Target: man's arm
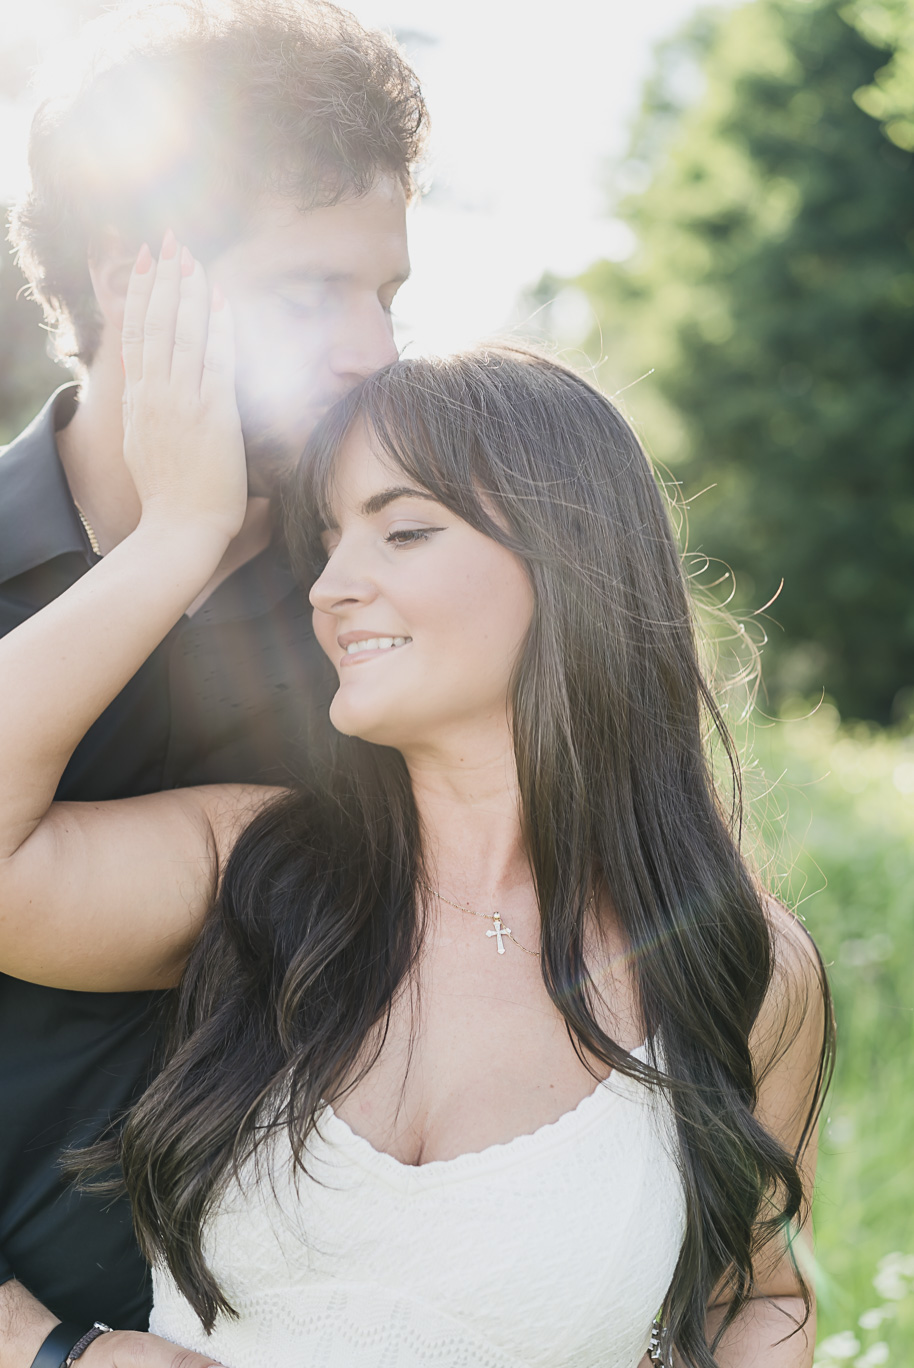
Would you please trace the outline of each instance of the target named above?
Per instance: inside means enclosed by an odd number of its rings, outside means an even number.
[[[117,1331],[99,1337],[79,1358],[80,1368],[207,1368],[214,1363],[213,1359],[183,1348],[153,1335],[141,1332]],[[28,1368],[47,1336],[59,1322],[57,1318],[18,1282],[13,1280],[0,1285],[0,1368]]]
[[[57,1322],[57,1318],[39,1302],[14,1278],[0,1285],[0,1368],[28,1368],[45,1338]]]

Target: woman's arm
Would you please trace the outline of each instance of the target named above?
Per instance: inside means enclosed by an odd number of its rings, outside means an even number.
[[[206,281],[199,263],[183,275],[178,253],[155,264],[142,252],[130,281],[125,310],[125,458],[139,493],[143,513],[136,530],[64,594],[0,641],[0,971],[58,986],[86,988],[149,987],[173,981],[213,894],[220,850],[227,847],[259,793],[234,786],[189,790],[103,804],[52,804],[61,774],[77,743],[209,582],[242,523],[247,500],[243,445],[234,394],[231,323],[225,307],[210,308]]]
[[[750,1042],[761,1079],[756,1114],[764,1126],[791,1154],[803,1143],[798,1165],[807,1204],[811,1204],[815,1177],[817,1142],[815,1125],[806,1133],[810,1110],[819,1096],[822,1050],[826,1027],[826,1007],[819,960],[810,939],[795,918],[775,903],[770,908],[776,963],[773,984]],[[783,1241],[774,1241],[758,1254],[755,1293],[724,1335],[715,1355],[721,1368],[810,1368],[814,1354],[816,1323],[814,1300],[807,1321],[803,1298],[791,1258]],[[813,1297],[810,1275],[812,1236],[809,1219],[795,1235],[794,1253]],[[726,1303],[711,1307],[708,1318],[708,1338],[711,1343],[726,1315]]]

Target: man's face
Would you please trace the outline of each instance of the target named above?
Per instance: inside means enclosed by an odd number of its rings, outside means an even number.
[[[252,495],[268,495],[299,459],[307,438],[326,410],[367,375],[396,359],[390,314],[392,299],[408,274],[404,192],[394,181],[382,180],[367,195],[305,213],[284,200],[267,201],[257,215],[251,233],[207,265],[210,281],[220,283],[232,307],[236,333],[237,391]]]

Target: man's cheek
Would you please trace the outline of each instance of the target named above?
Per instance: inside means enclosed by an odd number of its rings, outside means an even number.
[[[243,358],[237,367],[236,387],[239,398],[239,408],[243,405],[250,411],[271,410],[276,416],[281,411],[301,409],[303,403],[307,405],[307,393],[306,374],[288,369],[288,359],[266,352],[255,358]]]
[[[243,353],[247,364],[258,368],[288,371],[298,371],[326,353],[331,344],[332,329],[328,318],[319,312],[291,313],[282,307],[247,311],[243,321],[236,329],[239,353]]]

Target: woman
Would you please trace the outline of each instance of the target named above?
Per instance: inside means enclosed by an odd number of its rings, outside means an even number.
[[[800,1271],[829,1023],[826,985],[816,953],[791,916],[765,898],[731,838],[702,748],[704,717],[726,735],[698,668],[685,587],[664,509],[637,440],[610,404],[573,373],[526,352],[500,349],[439,362],[400,363],[370,379],[323,420],[286,507],[291,551],[311,575],[316,634],[334,668],[329,733],[314,782],[292,794],[227,784],[99,805],[53,804],[56,781],[79,738],[211,578],[245,511],[244,458],[233,394],[230,317],[221,296],[209,305],[201,266],[182,279],[141,253],[125,314],[126,454],[144,507],[138,529],[62,597],[0,643],[2,970],[55,986],[108,991],[180,985],[171,1059],[128,1120],[118,1144],[142,1242],[157,1268],[153,1331],[239,1367],[442,1365],[635,1368],[662,1303],[665,1352],[684,1365],[810,1365],[814,1340],[808,1293]],[[92,924],[70,924],[75,885],[94,909]]]

